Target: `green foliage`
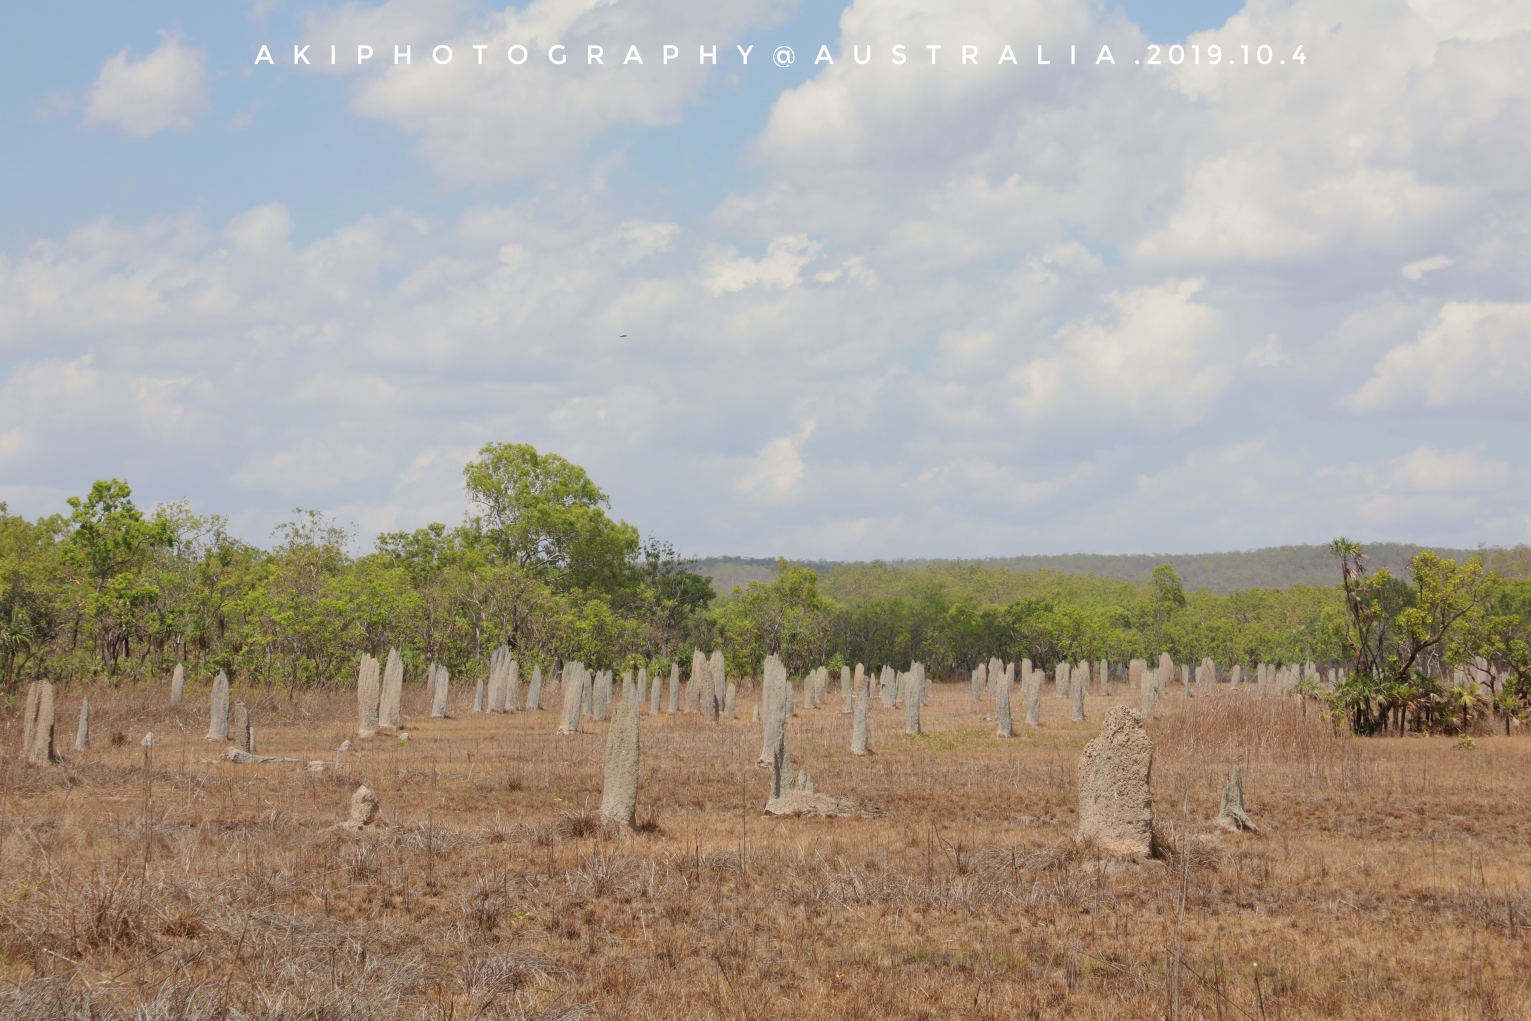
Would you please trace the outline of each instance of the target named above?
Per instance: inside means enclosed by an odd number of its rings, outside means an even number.
[[[148,632],[145,612],[160,595],[148,572],[157,550],[170,546],[174,538],[166,521],[146,521],[131,499],[131,488],[122,480],[97,481],[86,498],[70,497],[69,535],[61,550],[64,563],[80,571],[89,588],[84,594],[85,612],[93,621],[101,655],[111,663],[132,652],[134,642],[144,640]]]
[[[1363,546],[1340,536],[1331,543],[1331,554],[1339,561],[1345,613],[1340,619],[1339,633],[1353,661],[1353,672],[1332,703],[1334,710],[1347,716],[1353,731],[1366,734],[1395,728],[1401,734],[1411,719],[1421,731],[1458,729],[1467,725],[1490,702],[1472,685],[1445,686],[1440,679],[1450,666],[1467,663],[1482,653],[1495,653],[1495,637],[1505,624],[1488,613],[1498,596],[1498,578],[1485,571],[1477,555],[1460,564],[1425,550],[1416,555],[1410,565],[1412,584],[1392,577],[1386,567],[1369,573]]]
[[[701,615],[715,598],[711,580],[694,570],[695,559],[682,559],[669,543],[653,540],[643,545],[632,566],[628,603],[650,625],[646,644],[664,654],[672,650],[690,625],[701,621]]]
[[[1220,596],[1202,590],[1186,594],[1172,569],[1161,570],[1157,580],[1138,583],[1052,571],[1019,572],[970,562],[935,562],[921,568],[877,562],[832,568],[822,577],[821,590],[835,601],[835,645],[855,660],[877,665],[921,658],[934,676],[944,676],[992,656],[1044,665],[1060,660],[1152,658],[1164,650],[1182,662],[1210,655],[1224,663],[1333,658],[1340,650],[1324,612],[1340,608],[1333,589],[1298,586],[1287,591],[1251,590]]]
[[[58,542],[63,528],[61,519],[56,517],[32,523],[18,516],[9,515],[5,504],[0,502],[0,667],[4,667],[0,677],[8,686],[48,644],[66,619],[63,587],[66,572],[58,553]]]
[[[812,570],[781,560],[775,580],[768,585],[754,581],[718,606],[715,617],[729,659],[751,670],[771,653],[780,655],[789,672],[799,673],[825,663],[829,653],[833,605],[818,593],[818,575]]]
[[[499,561],[565,587],[610,591],[620,586],[628,562],[640,547],[637,530],[624,522],[613,522],[602,509],[610,501],[581,468],[555,454],[541,454],[528,444],[488,443],[479,451],[479,458],[463,468],[469,500],[479,513],[470,518],[471,527],[482,534]]]
[[[674,660],[686,668],[694,650],[723,649],[732,674],[754,673],[773,651],[798,675],[822,664],[904,667],[920,659],[933,678],[951,677],[993,656],[1050,668],[1060,660],[1153,658],[1165,651],[1184,664],[1209,655],[1222,664],[1317,662],[1346,665],[1350,675],[1336,692],[1309,690],[1357,732],[1463,731],[1488,713],[1511,721],[1531,717],[1531,580],[1499,580],[1474,554],[1460,562],[1416,550],[1404,574],[1369,566],[1367,550],[1341,537],[1330,546],[1340,585],[1240,589],[1223,594],[1188,586],[1173,563],[1163,561],[1134,580],[976,562],[797,564],[778,559],[768,575],[714,599],[714,581],[663,541],[639,542],[637,529],[606,514],[607,498],[579,466],[524,445],[487,444],[463,474],[473,509],[462,523],[382,534],[371,552],[356,552],[350,529],[318,512],[298,509],[262,549],[231,537],[223,517],[198,515],[180,502],[142,513],[122,480],[99,481],[64,514],[29,521],[0,509],[0,680],[10,691],[30,676],[162,677],[177,660],[189,663],[195,684],[222,668],[241,681],[297,688],[351,683],[358,653],[400,648],[411,676],[437,662],[464,678],[482,675],[494,647],[506,643],[527,667],[567,657],[617,671],[646,665],[659,677]],[[1451,680],[1453,667],[1491,662],[1494,691]],[[1513,565],[1514,550],[1489,553]]]
[[[1135,584],[1150,582],[1154,569],[1167,563],[1181,577],[1186,593],[1204,590],[1220,596],[1253,589],[1287,589],[1295,586],[1330,587],[1335,583],[1334,563],[1326,545],[1292,545],[1259,549],[1195,554],[1154,555],[1146,554],[1074,554],[997,557],[965,561],[912,559],[891,562],[895,569],[923,570],[962,565],[1018,574],[1048,573],[1119,580]],[[697,569],[713,577],[718,594],[725,594],[751,580],[772,581],[776,561],[761,558],[717,557],[701,560]],[[1504,577],[1531,578],[1531,546],[1485,549],[1484,565]],[[1413,544],[1375,543],[1368,546],[1368,557],[1373,569],[1385,566],[1396,574],[1406,573],[1410,560],[1424,548]],[[1479,551],[1432,547],[1437,556],[1463,561]],[[824,576],[837,567],[860,566],[830,561],[801,561]]]
[[[87,496],[69,500],[70,514],[28,521],[0,510],[0,681],[13,687],[29,676],[161,676],[177,661],[188,662],[195,682],[222,668],[245,681],[296,688],[350,683],[358,654],[400,648],[412,675],[434,661],[465,677],[484,671],[493,648],[507,643],[528,666],[570,656],[602,668],[644,659],[651,650],[663,652],[706,623],[711,585],[665,543],[639,547],[636,529],[604,514],[605,496],[578,466],[523,445],[488,444],[464,473],[474,513],[455,528],[440,523],[379,536],[374,552],[357,555],[350,529],[316,511],[300,510],[273,531],[269,550],[230,537],[224,518],[196,515],[184,504],[165,504],[147,516],[134,505],[128,484],[116,479],[96,483]]]

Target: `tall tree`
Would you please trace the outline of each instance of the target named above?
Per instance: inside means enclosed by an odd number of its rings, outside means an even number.
[[[94,621],[103,659],[113,666],[121,656],[131,654],[133,641],[146,635],[142,613],[157,599],[159,591],[145,576],[157,550],[172,545],[173,533],[164,520],[146,520],[131,498],[131,488],[125,481],[115,479],[95,481],[87,497],[68,497],[70,534],[64,552],[66,559],[82,569],[88,579],[87,612]]]
[[[481,531],[503,563],[512,564],[561,587],[600,590],[619,588],[626,579],[629,560],[639,548],[637,528],[609,518],[603,509],[610,500],[590,479],[584,469],[555,454],[542,454],[529,444],[489,443],[480,449],[478,458],[464,467],[464,478],[473,512],[469,524]]]
[[[753,581],[743,590],[736,589],[717,609],[716,616],[731,655],[752,670],[770,653],[779,654],[790,672],[801,672],[826,661],[832,632],[831,623],[832,604],[820,595],[817,588],[818,574],[811,569],[780,559],[777,576],[769,585]]]
[[[1181,579],[1170,564],[1166,563],[1153,568],[1150,583],[1150,610],[1154,652],[1166,651],[1165,631],[1173,614],[1186,606],[1186,599]]]
[[[662,656],[669,656],[675,650],[687,625],[696,614],[705,610],[715,597],[710,579],[692,570],[697,561],[680,557],[670,543],[652,539],[643,545],[632,567],[636,588],[630,604],[648,621],[651,643]]]

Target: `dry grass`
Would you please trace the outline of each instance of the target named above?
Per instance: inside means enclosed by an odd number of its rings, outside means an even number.
[[[872,757],[849,755],[849,716],[805,710],[787,726],[793,761],[809,766],[819,790],[871,801],[887,814],[868,820],[764,820],[760,736],[743,696],[739,722],[644,716],[639,834],[615,834],[597,824],[604,723],[573,737],[555,738],[556,712],[480,717],[408,721],[412,739],[363,741],[338,772],[209,762],[204,704],[170,708],[164,692],[92,692],[97,747],[47,771],[16,764],[20,721],[6,721],[0,775],[0,1017],[21,1019],[684,1018],[1401,1018],[1531,1017],[1526,930],[1531,742],[1482,736],[1469,751],[1449,739],[1343,739],[1301,705],[1229,695],[1163,701],[1154,736],[1156,805],[1170,857],[1146,866],[1116,866],[1074,842],[1074,763],[1108,702],[1090,698],[1091,723],[1069,725],[1067,701],[1044,697],[1044,727],[1001,742],[961,685],[934,685],[921,739],[903,737],[903,711],[873,708]],[[354,708],[350,698],[252,699],[259,752],[333,762]],[[1249,808],[1265,834],[1233,837],[1208,828],[1231,766],[1242,766]],[[335,829],[358,782],[380,793],[384,829],[358,836]],[[58,732],[71,734],[78,693],[62,698]],[[143,731],[160,735],[150,763],[146,819]],[[406,712],[425,708],[418,683],[407,689]]]

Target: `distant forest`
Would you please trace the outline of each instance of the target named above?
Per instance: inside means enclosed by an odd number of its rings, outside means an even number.
[[[1296,585],[1333,586],[1339,583],[1339,567],[1325,545],[1290,545],[1243,551],[1195,554],[1075,554],[1004,557],[963,560],[914,559],[886,561],[888,567],[917,569],[951,565],[978,565],[1015,572],[1051,571],[1071,575],[1087,575],[1136,582],[1148,582],[1156,566],[1169,563],[1187,591],[1203,590],[1220,595],[1247,589],[1287,589]],[[1402,543],[1368,543],[1366,547],[1368,569],[1386,567],[1396,576],[1406,576],[1411,558],[1426,549],[1440,557],[1461,562],[1474,555],[1483,555],[1485,566],[1507,578],[1531,578],[1531,553],[1525,547],[1458,549]],[[722,596],[753,581],[769,583],[776,578],[777,559],[723,556],[698,559],[692,570],[711,578],[714,590]],[[822,575],[837,567],[863,567],[878,562],[830,561],[794,561]]]

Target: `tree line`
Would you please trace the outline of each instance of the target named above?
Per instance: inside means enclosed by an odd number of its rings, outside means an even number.
[[[437,662],[461,677],[483,676],[493,649],[504,644],[527,665],[575,658],[595,668],[668,670],[671,661],[689,664],[692,649],[722,649],[735,676],[751,676],[768,653],[778,653],[794,675],[821,665],[923,663],[931,677],[952,677],[993,656],[1049,667],[1060,660],[1214,659],[1221,665],[1312,661],[1345,668],[1347,679],[1336,692],[1311,692],[1358,733],[1461,729],[1482,713],[1524,717],[1531,688],[1531,582],[1501,578],[1473,555],[1460,562],[1421,550],[1403,576],[1368,568],[1365,548],[1341,538],[1330,546],[1336,584],[1189,593],[1168,563],[1138,581],[973,563],[835,565],[823,571],[781,560],[773,582],[753,582],[718,598],[693,561],[609,514],[610,500],[579,465],[524,444],[490,443],[463,470],[469,509],[462,522],[380,534],[369,551],[356,551],[353,530],[318,512],[298,510],[261,548],[230,535],[227,520],[175,502],[142,511],[124,480],[100,480],[62,512],[29,520],[0,508],[0,680],[11,697],[27,679],[133,681],[163,677],[180,661],[199,679],[221,669],[243,682],[295,691],[353,683],[358,655],[399,648],[412,672]]]

